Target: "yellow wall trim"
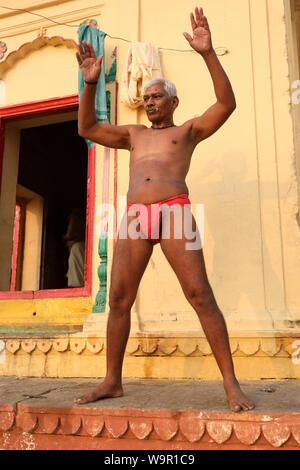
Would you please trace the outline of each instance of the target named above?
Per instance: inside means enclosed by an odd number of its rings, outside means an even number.
[[[174,338],[148,337],[133,337],[129,339],[126,349],[127,354],[134,355],[187,356],[200,356],[213,355],[206,338],[192,338],[188,337]],[[88,351],[97,354],[104,352],[106,339],[97,337],[68,337],[70,336],[47,338],[25,338],[22,334],[22,339],[12,338],[2,338],[0,341],[4,342],[6,350],[14,354],[21,349],[28,353],[32,353],[36,349],[46,354],[52,349],[58,352],[63,352],[72,351],[78,354]],[[293,352],[293,348],[292,344],[297,341],[297,337],[237,338],[232,337],[230,341],[231,354],[235,355],[250,356],[262,356],[260,355],[291,357]],[[300,342],[300,333],[298,336]]]
[[[104,377],[106,370],[106,339],[102,337],[87,337],[73,335],[73,336],[58,336],[50,338],[0,338],[0,376],[12,376],[10,375],[41,377]],[[126,350],[123,378],[168,378],[185,379],[189,378],[211,380],[221,379],[220,373],[211,350],[205,338],[196,338],[186,337],[176,338],[140,337],[130,337]],[[297,336],[267,337],[230,337],[230,344],[237,375],[241,379],[282,379],[287,378],[300,379],[300,333],[297,341]]]
[[[39,18],[28,15],[29,21],[21,21],[10,26],[0,28],[0,38],[6,38],[23,34],[38,30],[42,28],[48,29],[51,27],[57,27],[58,25],[52,21],[44,18]],[[54,15],[52,14],[44,15],[59,23],[64,24],[69,24],[77,21],[79,25],[82,20],[92,17],[99,17],[101,9],[105,4],[97,4],[96,6],[88,7]]]

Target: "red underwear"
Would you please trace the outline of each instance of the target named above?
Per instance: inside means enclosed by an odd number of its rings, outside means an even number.
[[[159,242],[161,223],[161,205],[165,204],[169,206],[177,204],[181,206],[192,205],[187,194],[181,194],[162,201],[151,204],[144,204],[146,205],[135,203],[133,204],[127,203],[127,212],[133,207],[136,212],[139,221],[142,234],[154,244]]]

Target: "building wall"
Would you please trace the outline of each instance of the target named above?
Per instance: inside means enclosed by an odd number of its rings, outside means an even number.
[[[196,147],[187,181],[192,204],[204,204],[204,253],[208,275],[219,305],[225,316],[231,337],[258,338],[262,335],[295,337],[299,335],[300,305],[299,279],[300,275],[297,174],[293,126],[287,32],[288,19],[286,0],[203,0],[202,5],[210,23],[214,46],[231,81],[236,96],[237,110],[215,135]],[[96,6],[93,0],[40,1],[24,0],[13,3],[16,8],[25,8],[64,23],[77,25],[87,18],[97,19],[100,28],[111,36],[134,41],[150,42],[159,48],[163,76],[176,84],[180,103],[174,117],[177,125],[205,111],[215,100],[211,79],[202,58],[194,52],[173,51],[169,49],[188,50],[189,46],[181,32],[190,30],[189,13],[195,6],[192,0],[167,0],[104,0]],[[7,44],[8,50],[0,65],[0,79],[4,82],[6,93],[1,102],[7,105],[77,94],[77,63],[75,59],[77,27],[58,25],[44,19],[24,13],[3,12],[0,8],[0,39]],[[198,320],[183,295],[178,282],[157,245],[142,281],[133,310],[132,335],[161,338],[203,336]],[[60,322],[60,309],[72,319],[72,311],[83,324],[83,334],[104,338],[108,307],[103,314],[92,314],[92,306],[99,287],[97,268],[99,264],[97,231],[95,229],[93,248],[93,276],[92,295],[91,299],[51,300],[52,312],[48,301],[39,302],[40,311],[49,321]],[[109,177],[108,202],[114,202],[114,152],[110,151],[109,166],[105,166],[104,149],[97,145],[96,168],[96,210],[103,200],[103,174],[108,170]],[[107,37],[105,41],[107,66],[111,63],[112,52],[117,45],[117,80],[120,84],[129,46],[128,42]],[[148,124],[142,109],[130,110],[117,96],[118,124]],[[129,160],[128,152],[122,150],[118,152],[117,195],[124,196],[127,192]],[[21,310],[15,301],[0,301],[1,323]],[[108,241],[108,273],[110,272],[113,250],[113,240]],[[43,46],[39,35],[50,38],[58,36],[64,40],[47,40]],[[94,223],[98,227],[101,218],[96,211]],[[132,360],[131,367],[127,374],[131,375],[136,363]]]
[[[299,319],[299,295],[297,287],[299,264],[297,253],[299,241],[299,229],[297,221],[298,203],[295,168],[295,154],[291,114],[291,104],[286,35],[284,1],[230,1],[204,2],[203,7],[210,21],[214,45],[220,52],[224,46],[229,52],[220,59],[231,80],[237,98],[237,110],[219,132],[196,148],[187,180],[192,202],[205,204],[205,235],[204,250],[208,274],[219,304],[231,328],[247,330],[282,328],[291,320]],[[175,115],[176,124],[203,112],[215,99],[209,74],[198,54],[173,52],[160,49],[163,75],[176,83],[181,104]],[[185,324],[188,317],[196,328],[193,312],[189,318],[190,307],[180,293],[178,283],[158,248],[155,252],[143,279],[136,304],[136,310],[140,321],[162,317],[177,316],[177,323]],[[139,19],[136,38],[132,36],[134,28],[129,24],[130,33],[121,29],[118,35],[143,41],[150,37],[152,42],[162,48],[187,49],[188,45],[181,34],[189,25],[187,13],[193,8],[192,2],[177,2],[172,11],[172,27],[165,33],[165,20],[170,16],[169,2],[131,2]],[[142,111],[132,111],[120,104],[120,123],[132,122],[147,123]],[[128,157],[126,152],[120,152],[120,174],[127,174]],[[119,180],[120,193],[126,193],[127,177]],[[120,49],[119,80],[122,72],[122,49]],[[156,294],[154,299],[150,287],[153,283]]]

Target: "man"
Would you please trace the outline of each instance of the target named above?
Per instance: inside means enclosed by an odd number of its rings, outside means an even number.
[[[164,83],[151,82],[144,93],[144,107],[152,126],[136,125],[117,126],[97,123],[94,105],[97,81],[101,71],[102,55],[97,59],[91,44],[83,43],[84,49],[80,45],[77,59],[86,83],[83,92],[79,108],[78,127],[81,136],[107,147],[130,150],[130,178],[127,198],[129,211],[132,204],[144,204],[148,208],[161,206],[162,202],[170,206],[174,200],[180,207],[189,204],[187,187],[185,181],[189,168],[192,154],[197,144],[217,131],[229,117],[236,107],[234,95],[229,80],[220,63],[212,46],[210,29],[202,8],[195,8],[195,13],[190,15],[193,34],[183,33],[192,48],[202,56],[211,75],[217,100],[202,116],[190,120],[179,126],[174,126],[173,115],[179,101],[176,94],[167,92],[169,85],[165,88]],[[119,237],[116,244],[112,268],[109,301],[110,311],[107,328],[107,373],[103,382],[89,393],[74,401],[79,405],[107,397],[117,397],[123,395],[122,382],[122,367],[125,349],[130,329],[130,311],[136,296],[138,287],[153,250],[153,244],[159,240],[163,252],[177,276],[186,297],[196,311],[223,377],[223,383],[230,409],[234,411],[249,410],[254,408],[254,403],[243,393],[235,376],[225,321],[215,299],[207,277],[202,249],[186,249],[187,237],[178,238],[173,235],[176,230],[175,217],[170,217],[171,228],[169,237],[164,238],[160,234],[152,239],[146,229],[146,236],[141,238],[127,237]],[[133,219],[129,212],[126,221],[128,230]],[[142,215],[139,220],[142,228],[146,218]],[[157,223],[157,210],[154,225],[160,222],[159,211]]]

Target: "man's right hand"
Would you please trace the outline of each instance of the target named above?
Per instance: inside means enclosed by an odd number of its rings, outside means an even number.
[[[99,144],[105,147],[130,150],[131,146],[131,135],[129,131],[133,126],[126,126],[113,125],[109,122],[97,122],[97,117],[95,109],[95,101],[96,85],[100,77],[103,54],[97,58],[93,47],[91,43],[86,43],[86,41],[82,41],[76,54],[77,60],[85,82],[95,85],[86,85],[83,90],[79,104],[78,115],[78,132],[80,136],[84,138]]]
[[[91,43],[86,43],[86,41],[82,41],[82,45],[79,43],[79,52],[76,53],[76,57],[83,76],[85,82],[96,83],[100,77],[101,69],[101,63],[103,58],[103,54],[97,58],[93,47]]]

